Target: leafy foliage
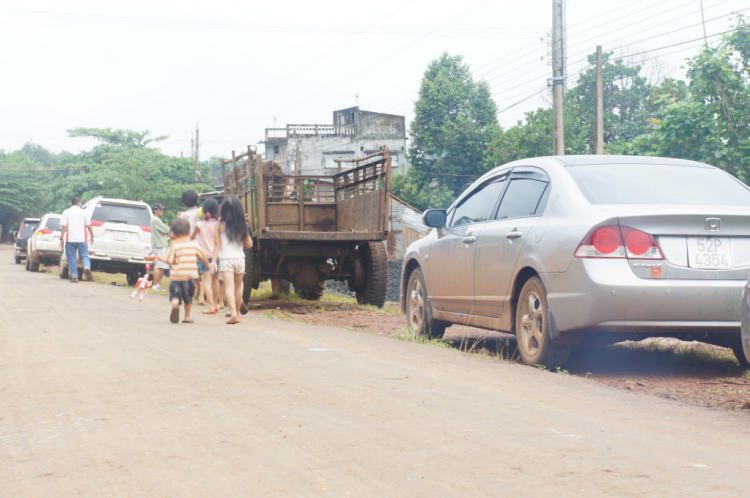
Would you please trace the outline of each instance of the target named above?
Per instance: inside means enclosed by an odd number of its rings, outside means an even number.
[[[31,160],[25,152],[19,151],[8,153],[0,150],[0,225],[4,226],[3,231],[7,231],[25,216],[36,214],[41,214],[38,207],[45,202],[46,192],[39,175],[40,165]]]
[[[653,121],[653,130],[636,138],[624,150],[631,154],[668,156],[700,161],[722,168],[745,182],[750,181],[750,27],[742,16],[738,16],[738,23],[734,32],[723,35],[721,44],[715,48],[707,47],[688,62],[689,97],[666,107],[660,119]]]
[[[214,190],[210,182],[195,184],[194,179],[194,164],[191,159],[177,158],[165,155],[158,149],[148,146],[167,137],[150,138],[150,132],[89,128],[77,128],[69,131],[70,136],[97,138],[101,143],[93,148],[62,161],[55,183],[56,189],[54,208],[58,211],[67,207],[72,196],[79,196],[83,201],[100,195],[133,200],[143,200],[149,204],[162,203],[166,208],[165,221],[169,220],[180,207],[180,196],[185,189],[193,189],[199,192]],[[209,178],[207,166],[203,165],[202,178]]]
[[[410,142],[408,156],[411,166],[405,175],[394,175],[393,184],[394,194],[419,209],[434,207],[447,207],[475,177],[489,169],[490,164],[485,153],[493,137],[498,131],[496,106],[491,97],[487,82],[475,82],[467,65],[463,63],[461,56],[452,56],[445,53],[429,64],[420,86],[419,97],[415,104],[415,117],[410,128]]]

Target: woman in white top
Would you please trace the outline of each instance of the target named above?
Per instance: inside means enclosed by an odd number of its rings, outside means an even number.
[[[231,324],[239,323],[238,311],[242,304],[242,286],[245,269],[245,248],[252,248],[253,243],[248,233],[247,225],[242,207],[238,198],[233,195],[227,195],[220,206],[220,221],[215,230],[213,256],[211,266],[213,272],[217,271],[217,257],[219,258],[220,267],[218,269],[223,275],[226,299],[230,310],[229,318],[226,323]]]

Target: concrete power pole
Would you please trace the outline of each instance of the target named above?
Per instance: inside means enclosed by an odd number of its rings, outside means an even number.
[[[596,57],[596,122],[595,145],[595,154],[600,155],[604,154],[603,148],[604,144],[604,116],[603,93],[603,78],[602,69],[603,65],[602,56],[602,46],[597,46]]]
[[[564,35],[563,30],[564,4],[564,0],[553,0],[552,56],[553,76],[552,80],[553,96],[553,155],[565,155],[564,132],[564,98],[565,76],[564,53],[563,45]]]
[[[197,183],[201,181],[200,161],[199,156],[199,148],[200,144],[198,123],[196,123],[195,146],[195,171],[194,182]]]

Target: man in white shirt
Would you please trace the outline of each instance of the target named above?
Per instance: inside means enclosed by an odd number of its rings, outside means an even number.
[[[76,260],[76,250],[82,261],[84,277],[88,281],[92,281],[91,268],[90,260],[88,250],[88,242],[93,243],[94,237],[90,215],[81,208],[81,200],[77,197],[73,197],[71,201],[71,207],[62,213],[61,222],[61,232],[60,243],[65,249],[65,253],[69,267],[70,281],[73,283],[78,283],[78,270]],[[90,236],[87,239],[87,231]]]

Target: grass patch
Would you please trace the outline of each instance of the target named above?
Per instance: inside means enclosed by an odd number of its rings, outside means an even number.
[[[708,346],[697,344],[686,345],[680,344],[675,345],[661,342],[657,340],[650,340],[650,341],[638,343],[627,343],[623,346],[629,349],[646,351],[659,356],[676,356],[682,361],[686,363],[712,364],[717,366],[735,369],[739,364],[732,351],[728,349]]]
[[[431,339],[421,334],[416,333],[411,327],[406,327],[396,335],[396,339],[406,342],[411,342],[421,344],[427,344],[445,348],[453,348],[450,344],[440,339]]]

